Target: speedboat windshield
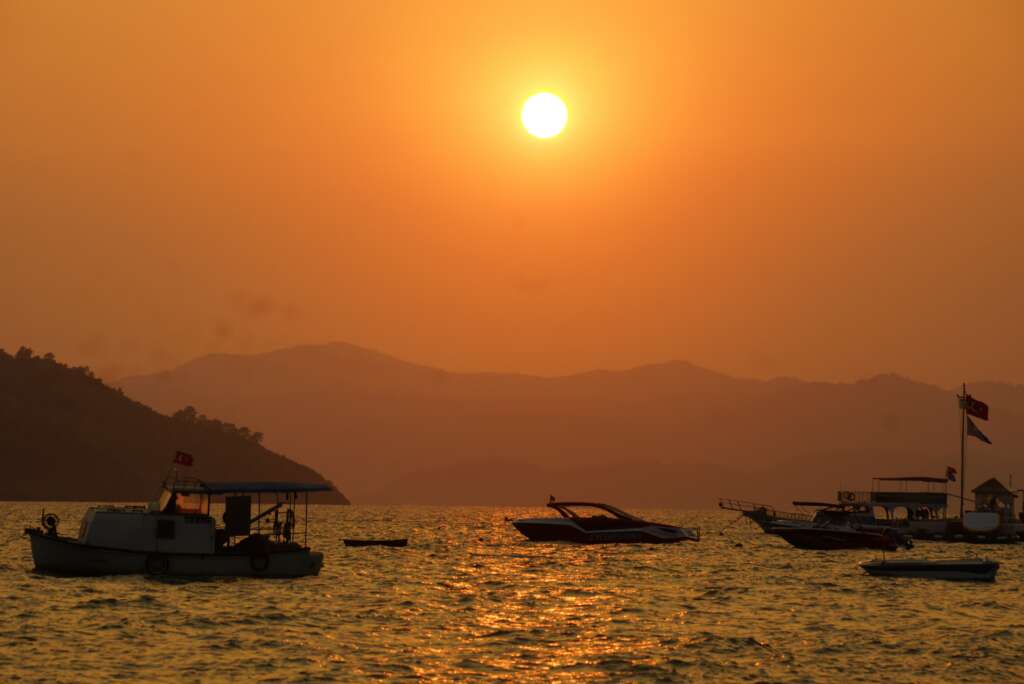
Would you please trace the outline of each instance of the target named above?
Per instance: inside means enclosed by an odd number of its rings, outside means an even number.
[[[558,511],[563,517],[572,519],[576,518],[602,516],[608,514],[620,519],[634,521],[640,521],[640,519],[622,510],[610,505],[600,503],[578,502],[552,502],[547,505]]]

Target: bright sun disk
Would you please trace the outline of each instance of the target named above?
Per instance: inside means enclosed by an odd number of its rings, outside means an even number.
[[[550,138],[560,133],[565,127],[568,117],[568,111],[564,102],[556,95],[544,92],[536,94],[527,99],[522,109],[521,118],[524,127],[532,135],[539,138]]]

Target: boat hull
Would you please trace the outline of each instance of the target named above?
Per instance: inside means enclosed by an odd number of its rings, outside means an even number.
[[[149,553],[91,546],[70,538],[48,535],[36,530],[27,530],[31,543],[33,558],[36,570],[56,574],[90,576],[130,574],[160,575],[186,577],[230,576],[235,577],[298,577],[318,574],[323,564],[323,554],[305,549],[253,554],[220,553],[212,554]]]
[[[980,559],[968,559],[959,561],[875,560],[861,563],[861,567],[871,576],[925,578],[968,581],[994,581],[999,567],[999,563]]]
[[[677,543],[687,541],[699,541],[699,534],[693,530],[661,525],[652,525],[624,528],[593,530],[586,530],[571,521],[557,518],[539,518],[513,521],[512,525],[531,541],[551,542],[555,541],[590,544],[627,543]]]
[[[869,548],[867,549],[896,550],[900,547],[899,539],[893,534],[880,533],[850,529],[837,529],[806,527],[779,527],[773,529],[772,533],[779,536],[796,548],[815,550],[835,550]]]

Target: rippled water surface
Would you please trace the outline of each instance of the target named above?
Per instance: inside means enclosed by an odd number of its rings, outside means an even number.
[[[870,578],[856,566],[873,551],[801,552],[743,522],[719,533],[734,517],[719,512],[641,511],[647,518],[703,528],[705,538],[697,544],[584,546],[527,543],[506,518],[547,514],[540,509],[397,507],[312,507],[311,547],[326,552],[321,576],[294,580],[225,579],[190,581],[139,577],[63,578],[34,574],[23,526],[36,524],[41,504],[0,504],[4,550],[0,573],[0,679],[95,681],[118,679],[173,682],[226,679],[330,681],[385,677],[456,679],[577,680],[582,679],[808,681],[1008,681],[1024,679],[1024,601],[1021,594],[1024,547],[990,547],[921,543],[905,556],[944,557],[977,553],[1002,562],[996,584]],[[341,539],[355,537],[409,537],[408,548],[346,548]],[[85,504],[51,504],[66,532],[76,529]]]

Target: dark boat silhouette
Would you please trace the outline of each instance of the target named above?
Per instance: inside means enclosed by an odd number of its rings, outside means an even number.
[[[945,560],[918,560],[910,559],[888,560],[883,558],[861,563],[861,567],[872,576],[925,578],[955,580],[994,581],[1000,563],[986,559],[976,558]]]
[[[867,548],[894,551],[901,547],[911,548],[913,543],[909,536],[895,528],[871,524],[873,518],[867,517],[860,507],[808,501],[795,501],[794,505],[804,507],[820,507],[809,522],[786,521],[766,526],[766,532],[779,536],[795,547],[803,549],[828,550]]]
[[[902,547],[911,548],[912,540],[892,529],[873,530],[835,525],[809,527],[782,527],[770,531],[799,549],[824,550],[857,549],[865,548],[894,551]]]
[[[699,530],[646,521],[607,504],[590,502],[558,502],[552,497],[547,505],[558,512],[561,517],[551,517],[513,520],[513,526],[532,541],[560,541],[582,543],[673,543],[684,541],[699,541]],[[582,515],[575,509],[589,509],[599,511],[590,515]]]
[[[816,508],[813,514],[779,512],[770,506],[741,501],[722,499],[718,505],[723,509],[739,511],[744,516],[758,524],[766,533],[779,536],[795,547],[803,549],[830,550],[865,548],[887,550],[895,550],[902,546],[910,548],[913,542],[905,532],[878,522],[867,508],[859,504],[833,503],[809,501],[794,501],[793,505],[799,508]]]
[[[374,546],[406,547],[408,539],[402,538],[400,539],[344,539],[343,541],[345,546],[357,547]]]

